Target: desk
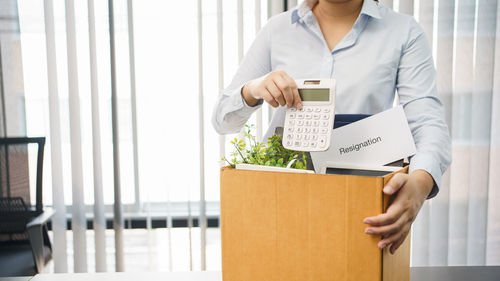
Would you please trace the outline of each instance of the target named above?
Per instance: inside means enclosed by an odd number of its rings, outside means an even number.
[[[221,272],[208,272],[175,272],[171,273],[163,272],[133,273],[90,273],[68,274],[42,274],[31,277],[0,278],[0,281],[65,281],[102,281],[107,280],[134,281],[138,280],[159,281],[222,281]],[[482,266],[474,267],[419,267],[411,268],[411,281],[500,281],[500,266]]]
[[[410,281],[500,281],[500,266],[449,266],[447,267],[416,267],[410,269]]]

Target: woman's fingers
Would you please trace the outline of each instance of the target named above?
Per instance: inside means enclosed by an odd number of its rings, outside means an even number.
[[[261,94],[262,99],[268,103],[273,107],[275,108],[279,106],[278,102],[276,101],[274,97],[271,93],[266,90],[268,89],[264,89],[263,92],[263,94]]]
[[[406,183],[408,179],[408,175],[403,173],[396,173],[386,185],[383,190],[383,192],[387,195],[391,195],[395,193]]]
[[[390,253],[393,254],[394,254],[397,249],[399,248],[406,238],[406,234],[404,237],[392,243],[392,244],[389,249]]]
[[[272,80],[267,82],[266,84],[266,88],[267,90],[279,104],[280,105],[282,106],[286,104],[285,100],[281,92],[281,91]]]
[[[406,222],[408,220],[407,219],[404,213],[397,221],[391,224],[381,226],[377,227],[369,227],[365,229],[365,233],[375,235],[382,236],[386,236],[396,232],[402,228]]]
[[[295,86],[293,87],[294,99],[294,105],[298,110],[302,109],[302,101],[299,94],[298,88],[295,83]]]
[[[411,224],[407,224],[399,231],[388,236],[383,238],[378,244],[378,248],[382,249],[390,245],[397,245],[397,247],[399,247],[406,237],[409,231]],[[393,250],[395,251],[397,248]]]
[[[269,103],[273,107],[283,106],[287,105],[289,107],[295,106],[298,110],[302,108],[301,101],[296,83],[286,72],[279,70],[270,73],[257,79],[252,80],[245,85],[242,90],[242,95],[248,103],[256,104],[255,100],[262,99]]]
[[[400,204],[397,204],[397,202],[393,202],[393,204],[388,208],[387,212],[376,216],[372,217],[365,218],[363,222],[372,226],[382,226],[392,224],[396,222],[401,216],[404,212],[404,210]]]
[[[297,85],[294,79],[285,73],[283,73],[283,78],[287,80],[287,81],[290,86],[293,99],[292,104],[292,106],[297,107],[295,108],[300,109],[302,108],[302,104],[298,89]]]
[[[273,81],[277,87],[278,87],[281,92],[287,106],[290,107],[292,106],[294,102],[294,98],[291,86],[289,82],[284,76],[285,75],[277,75]]]

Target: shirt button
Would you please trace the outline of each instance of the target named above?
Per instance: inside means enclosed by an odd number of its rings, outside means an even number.
[[[332,57],[328,57],[327,60],[328,63],[331,63],[333,61]]]

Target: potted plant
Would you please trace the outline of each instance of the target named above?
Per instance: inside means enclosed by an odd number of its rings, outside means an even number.
[[[244,138],[242,139],[235,138],[230,142],[234,147],[234,151],[230,153],[231,159],[229,160],[225,157],[222,159],[234,168],[239,164],[245,164],[299,169],[302,170],[306,170],[308,158],[307,154],[304,152],[288,150],[283,147],[281,143],[281,136],[277,135],[274,135],[269,138],[266,143],[257,141],[252,132],[254,125],[245,125]]]

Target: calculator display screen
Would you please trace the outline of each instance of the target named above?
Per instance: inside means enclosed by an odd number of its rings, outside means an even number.
[[[302,101],[324,101],[328,102],[329,101],[330,93],[329,89],[299,89],[299,94]]]

